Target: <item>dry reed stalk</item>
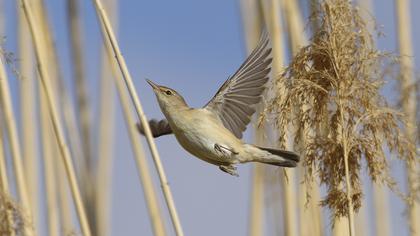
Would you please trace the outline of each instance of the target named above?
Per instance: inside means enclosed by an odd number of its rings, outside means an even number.
[[[259,164],[254,164],[252,170],[251,192],[249,220],[248,232],[250,236],[255,236],[262,235],[264,231],[263,219],[264,215],[264,191],[265,187],[264,180],[264,166]],[[246,49],[248,55],[257,43],[260,37],[263,20],[263,16],[261,14],[261,3],[258,1],[248,0],[240,1],[241,5],[241,11],[243,26],[244,36],[246,44]],[[261,144],[263,141],[263,129],[257,127],[254,136],[256,142]],[[262,110],[257,107],[257,114]]]
[[[9,193],[9,185],[7,173],[6,155],[4,147],[5,140],[4,142],[3,122],[3,118],[0,112],[0,188],[1,192],[8,194]],[[0,45],[1,45],[3,38],[5,22],[4,11],[1,9],[4,9],[4,1],[0,0]],[[0,57],[3,57],[2,52],[0,49]]]
[[[375,225],[377,230],[377,235],[388,236],[390,232],[388,227],[391,225],[391,221],[389,221],[389,212],[388,195],[388,193],[383,185],[373,184],[372,192],[374,205],[374,209],[373,210],[375,213],[374,221],[376,221]],[[374,15],[373,8],[373,2],[370,0],[358,0],[356,4],[360,9],[360,15],[366,24],[366,28],[372,36],[372,41],[376,42],[375,32],[376,34],[374,18],[373,20],[372,16]],[[355,222],[358,227],[356,227],[356,235],[361,236],[370,235],[371,228],[367,226],[372,225],[373,221],[369,221],[368,214],[369,207],[364,199],[362,206],[356,216]]]
[[[334,223],[332,231],[332,235],[335,236],[350,236],[349,227],[349,222],[347,218],[343,217],[339,217],[335,219],[334,218]]]
[[[97,184],[95,200],[95,206],[96,229],[97,235],[109,236],[110,228],[110,203],[112,182],[111,181],[112,172],[113,150],[115,118],[115,87],[113,84],[112,71],[110,68],[114,63],[108,59],[105,47],[103,45],[101,52],[101,75],[99,121],[99,126],[98,135],[99,139],[98,143],[97,152],[98,157],[97,162],[96,184]],[[108,12],[114,29],[117,30],[118,22],[118,4],[116,0],[105,0],[105,6]],[[72,0],[68,2],[73,2]]]
[[[408,0],[400,0],[395,1],[396,7],[397,26],[398,34],[398,41],[400,57],[400,92],[402,109],[407,118],[407,125],[405,128],[405,132],[412,143],[416,143],[417,132],[416,121],[416,111],[417,105],[415,85],[415,78],[413,73],[414,63],[412,58],[413,54],[411,30],[410,15],[410,8]],[[409,202],[408,209],[410,232],[411,230],[412,235],[420,235],[420,208],[419,197],[416,185],[418,184],[418,173],[419,167],[417,162],[411,162],[406,166],[409,193],[414,200]]]
[[[5,31],[5,22],[4,11],[2,10],[0,12],[0,37],[1,39],[4,35]],[[6,9],[5,8],[5,2],[4,0],[0,0],[0,9]]]
[[[67,3],[69,30],[71,49],[71,56],[73,68],[73,77],[75,80],[77,106],[79,113],[79,119],[82,135],[81,134],[82,141],[83,153],[84,153],[86,169],[91,171],[94,163],[91,147],[91,111],[89,103],[87,83],[85,73],[83,51],[83,42],[82,44],[83,33],[81,27],[81,20],[79,14],[79,0],[68,0]]]
[[[129,96],[125,91],[124,81],[119,77],[121,76],[118,72],[117,65],[112,56],[113,54],[112,49],[108,42],[106,42],[106,50],[109,62],[111,65],[111,70],[115,80],[120,102],[122,106],[126,127],[128,132],[136,163],[138,172],[142,186],[150,219],[152,224],[153,234],[156,236],[165,236],[166,234],[164,219],[161,212],[161,208],[159,206],[158,200],[151,176],[149,170],[149,166],[141,144],[141,140],[136,129],[131,128],[137,123],[133,114]]]
[[[37,63],[42,85],[47,99],[49,112],[51,119],[53,128],[64,164],[72,192],[73,198],[76,208],[80,225],[82,230],[83,235],[87,236],[91,235],[84,207],[81,198],[79,187],[78,187],[75,173],[71,157],[66,143],[65,142],[64,134],[60,123],[56,106],[53,100],[53,96],[51,92],[50,77],[43,63],[45,63],[47,59],[46,53],[42,50],[40,30],[38,25],[34,17],[33,13],[28,4],[27,0],[20,0],[20,3],[25,14],[31,33],[34,47],[35,47],[35,54],[37,59]]]
[[[299,49],[307,43],[303,36],[304,32],[304,24],[302,21],[302,16],[299,9],[298,0],[282,0],[282,9],[284,13],[286,19],[287,25],[286,23],[289,40],[290,48],[293,55],[297,53]]]
[[[34,123],[36,119],[36,86],[34,75],[33,57],[32,46],[30,42],[30,35],[23,15],[19,8],[17,8],[18,17],[18,37],[20,66],[19,71],[22,77],[20,81],[20,99],[22,135],[22,154],[28,187],[28,193],[30,197],[31,209],[34,225],[37,226],[39,221],[38,204],[39,197],[38,192],[39,187],[38,183],[39,171],[39,161],[37,144],[37,129]],[[35,230],[39,229],[35,226]]]
[[[74,154],[76,165],[80,179],[84,179],[82,175],[83,173],[87,173],[85,164],[84,154],[82,151],[82,138],[79,130],[75,113],[75,107],[71,99],[62,79],[59,61],[48,19],[48,15],[46,11],[45,2],[41,0],[37,0],[34,4],[34,12],[38,21],[43,23],[39,26],[46,40],[43,41],[41,45],[47,53],[49,59],[45,64],[47,68],[53,68],[49,70],[50,74],[50,78],[56,78],[51,81],[54,88],[52,92],[55,98],[54,100],[58,101],[63,112],[64,126],[69,137],[70,142],[71,153]],[[60,182],[58,184],[59,202],[60,226],[59,233],[67,235],[71,235],[75,234],[75,227],[72,218],[71,204],[69,197],[67,176],[65,164],[54,158],[54,167],[56,179]],[[51,153],[55,156],[59,155],[59,151],[53,140]],[[60,96],[59,97],[55,91],[59,91]]]
[[[282,83],[287,89],[283,97],[275,97],[267,111],[274,112],[278,128],[283,131],[292,123],[298,128],[294,143],[299,143],[305,136],[312,135],[304,145],[304,163],[309,179],[315,171],[319,174],[320,182],[328,187],[327,195],[321,204],[329,207],[335,217],[347,216],[350,220],[349,233],[354,236],[353,211],[360,208],[362,195],[360,182],[361,158],[366,158],[367,169],[372,180],[385,183],[395,190],[396,186],[389,174],[388,163],[383,149],[385,144],[391,152],[397,153],[399,159],[411,162],[414,158],[414,146],[402,135],[399,126],[403,121],[399,114],[386,106],[386,102],[379,92],[383,79],[382,67],[385,62],[386,57],[375,49],[364,23],[355,8],[347,0],[326,0],[321,4],[320,12],[316,15],[320,20],[320,30],[315,33],[309,45],[301,49],[277,83]],[[284,146],[286,136],[282,135],[279,140]],[[297,117],[290,115],[297,107]],[[305,129],[317,131],[305,133]]]
[[[298,169],[285,170],[288,175],[288,181],[285,179],[282,180],[285,190],[284,192],[286,200],[289,199],[285,207],[285,212],[288,216],[285,220],[289,219],[287,230],[294,235],[298,235],[298,225],[292,220],[297,218],[297,212],[299,212],[299,221],[306,222],[305,217],[308,217],[306,209],[306,204],[299,204],[302,202],[306,203],[307,201],[306,197],[308,194],[306,191],[306,185],[300,184],[296,181],[296,177],[301,177],[298,175],[301,171],[301,167]],[[304,35],[303,22],[297,1],[293,0],[282,0],[281,9],[286,21],[286,27],[289,44],[289,51],[291,55],[295,55],[301,46],[307,43]],[[299,149],[299,145],[293,144],[292,140],[295,128],[292,124],[287,131],[279,130],[279,133],[286,132],[286,148],[291,150],[295,149]],[[304,225],[301,230],[301,235],[304,235],[308,231],[311,224],[317,222],[311,220],[310,223]],[[276,93],[283,94],[286,88],[278,84],[274,87],[282,87]],[[299,187],[300,194],[297,195],[295,186]],[[294,209],[299,209],[295,214]],[[315,230],[310,233],[315,234]]]
[[[10,194],[9,182],[7,174],[6,154],[4,147],[5,139],[4,141],[3,123],[4,125],[3,118],[0,111],[0,235],[8,235],[13,236],[15,235],[15,231],[13,227],[14,222],[13,219],[13,212],[6,206],[10,205],[5,201],[9,199],[5,197]],[[2,9],[4,9],[4,1],[0,0],[0,44],[2,43],[5,25],[5,21],[4,12]],[[0,57],[3,56],[0,50]]]
[[[107,36],[103,40],[109,40],[110,44],[112,47],[114,55],[120,69],[129,94],[133,103],[139,120],[141,124],[145,129],[145,134],[159,177],[166,202],[176,234],[179,236],[183,235],[183,231],[181,226],[172,195],[158,152],[151,133],[147,118],[144,113],[138,96],[132,81],[132,79],[127,66],[121,52],[110,22],[105,10],[100,0],[92,0],[94,3],[98,17],[103,25],[103,34]]]
[[[137,167],[137,169],[142,185],[148,211],[151,223],[152,223],[153,235],[158,236],[162,236],[166,235],[165,224],[164,225],[165,219],[162,215],[155,189],[149,170],[149,163],[148,163],[141,144],[141,140],[138,134],[135,129],[132,129],[132,126],[135,125],[136,121],[132,113],[130,104],[130,100],[129,96],[125,92],[124,81],[118,78],[117,68],[114,61],[113,65],[115,66],[112,69],[116,84],[118,89],[118,93],[123,110],[124,114],[125,122],[130,139]],[[112,55],[112,51],[109,51],[110,55]],[[113,57],[110,57],[111,62]]]
[[[53,133],[48,112],[48,107],[46,99],[46,96],[41,87],[39,84],[40,104],[40,115],[41,127],[42,149],[44,169],[45,190],[46,190],[45,194],[47,210],[47,218],[48,236],[57,236],[59,232],[58,226],[59,226],[57,207],[56,182],[57,179],[55,175],[54,157],[56,157],[55,148],[56,143],[53,137]]]
[[[11,155],[12,155],[14,171],[16,182],[16,186],[19,198],[23,208],[24,214],[27,215],[29,220],[30,224],[29,224],[24,225],[24,229],[25,235],[34,235],[33,227],[29,225],[32,224],[31,210],[28,193],[21,152],[17,130],[17,126],[13,109],[11,96],[9,88],[8,80],[5,68],[4,59],[4,53],[0,47],[0,100],[4,116],[7,134],[9,142]]]
[[[299,187],[299,200],[298,205],[300,222],[307,222],[301,228],[300,235],[324,235],[322,223],[322,217],[320,208],[318,203],[320,198],[318,185],[308,182],[310,183],[303,183],[297,184]],[[289,40],[289,47],[292,55],[295,55],[301,47],[308,44],[308,41],[304,31],[303,18],[297,1],[293,0],[283,0],[282,11],[283,9],[287,24],[287,29]],[[298,174],[299,182],[305,178],[305,169],[300,165],[297,170]],[[294,148],[297,150],[301,149],[301,146],[312,136],[307,136]],[[315,131],[305,126],[305,132],[312,133]],[[317,6],[317,1],[311,1],[312,8]],[[316,27],[315,21],[312,27]],[[280,92],[284,91],[284,87]]]
[[[7,170],[6,157],[4,146],[3,133],[2,120],[3,120],[0,116],[0,188],[1,192],[6,193],[10,193],[9,182],[7,174]]]
[[[390,207],[389,195],[387,190],[384,186],[377,184],[373,184],[373,193],[375,220],[375,227],[376,235],[385,236],[391,236],[392,234],[391,228],[390,209],[389,205]]]
[[[71,207],[71,202],[70,198],[69,189],[66,179],[66,175],[64,163],[57,159],[56,158],[54,162],[55,166],[55,175],[57,179],[63,181],[57,185],[58,191],[58,201],[59,211],[60,229],[60,233],[64,235],[78,235],[75,233],[76,228],[73,222],[72,212]]]
[[[53,87],[52,92],[55,101],[58,101],[63,109],[64,121],[65,127],[70,137],[71,153],[73,153],[79,166],[83,166],[84,160],[81,149],[81,136],[76,121],[75,110],[68,93],[61,78],[59,61],[53,40],[51,29],[48,20],[48,14],[43,0],[37,0],[31,3],[33,7],[36,19],[36,21],[41,22],[39,25],[45,40],[42,41],[40,46],[46,52],[48,59],[45,63],[46,68],[52,68],[48,71],[50,78],[56,78],[50,82]],[[49,174],[61,182],[56,183],[55,190],[50,190],[56,192],[58,186],[60,208],[59,209],[61,228],[57,232],[55,224],[56,219],[52,218],[52,226],[51,232],[69,234],[73,233],[74,227],[72,220],[72,213],[70,209],[70,203],[67,190],[68,182],[66,179],[66,170],[63,163],[54,158],[54,172]],[[53,133],[50,133],[46,138],[49,145],[45,148],[49,148],[49,155],[57,156],[60,155],[59,151],[53,137]],[[52,209],[51,215],[56,216],[57,214],[55,209]],[[56,196],[51,197],[55,200]],[[41,85],[39,88],[41,94]],[[59,92],[60,96],[56,96]],[[83,170],[83,168],[79,168],[79,170]],[[44,104],[46,107],[48,104]]]
[[[7,207],[7,202],[2,198],[10,194],[10,192],[7,174],[6,157],[4,147],[2,120],[0,116],[0,235],[6,235],[15,236],[15,233],[13,229],[14,222],[13,217],[13,213]]]
[[[80,163],[81,167],[80,179],[84,179],[80,183],[84,204],[92,232],[93,235],[99,235],[96,231],[97,225],[96,205],[95,203],[96,199],[95,184],[95,174],[96,160],[93,156],[91,138],[91,128],[92,124],[90,107],[89,103],[87,83],[85,73],[83,51],[83,44],[82,40],[83,36],[83,32],[81,28],[81,20],[79,12],[79,0],[67,0],[68,33],[70,37],[70,41],[72,68],[72,72],[75,86],[78,115],[78,122],[81,132],[81,139],[83,158],[82,162]]]

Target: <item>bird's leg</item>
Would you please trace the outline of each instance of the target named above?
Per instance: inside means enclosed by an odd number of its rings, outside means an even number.
[[[220,164],[219,169],[233,176],[239,177],[238,173],[236,171],[237,168],[235,166],[231,165],[221,165]]]
[[[214,147],[215,151],[219,152],[220,153],[224,156],[229,156],[233,154],[236,155],[239,153],[234,151],[234,150],[224,146],[220,145],[216,143],[215,145],[214,143]]]

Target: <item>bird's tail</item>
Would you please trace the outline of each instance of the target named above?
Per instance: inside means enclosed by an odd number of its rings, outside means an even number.
[[[245,148],[246,152],[250,154],[251,158],[251,161],[261,162],[262,163],[285,167],[296,167],[300,159],[300,157],[297,153],[289,151],[275,149],[259,147],[257,146],[246,144]]]

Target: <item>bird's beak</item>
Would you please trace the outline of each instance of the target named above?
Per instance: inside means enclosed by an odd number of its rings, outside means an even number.
[[[159,88],[159,86],[151,81],[152,80],[147,79],[145,80],[150,84],[148,85],[152,85],[151,86],[154,90],[158,90]]]

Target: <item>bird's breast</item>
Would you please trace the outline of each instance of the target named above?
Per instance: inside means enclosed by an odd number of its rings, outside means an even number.
[[[241,141],[239,140],[222,125],[210,114],[206,111],[197,110],[193,110],[188,113],[183,113],[186,114],[182,117],[178,114],[170,123],[172,129],[178,141],[182,147],[195,156],[210,163],[218,165],[235,162],[224,156],[215,150],[215,144],[222,145],[234,149],[239,149],[241,145]]]

